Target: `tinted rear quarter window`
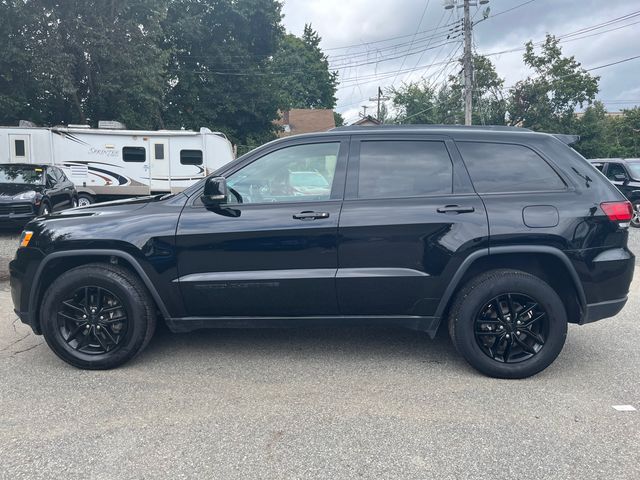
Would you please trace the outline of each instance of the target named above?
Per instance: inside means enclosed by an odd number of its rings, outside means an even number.
[[[360,146],[358,181],[358,198],[396,198],[431,195],[451,194],[453,177],[452,170],[452,163],[444,143],[439,141],[363,141]]]
[[[539,155],[531,149],[523,145],[475,142],[456,142],[470,175],[475,188],[478,193],[509,193],[566,190],[566,185],[551,166]]]

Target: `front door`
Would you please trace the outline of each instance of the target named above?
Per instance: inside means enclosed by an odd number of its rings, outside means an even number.
[[[150,189],[154,192],[162,192],[171,190],[169,152],[169,139],[156,139],[151,136],[150,145]]]
[[[429,317],[435,315],[449,278],[456,272],[463,259],[472,251],[488,247],[487,217],[482,201],[474,191],[453,143],[445,138],[420,135],[384,138],[352,140],[345,199],[339,225],[339,266],[336,283],[340,312],[344,315],[358,315],[402,317],[406,316]]]
[[[12,134],[9,135],[10,149],[10,163],[30,163],[30,135],[18,135]]]
[[[249,160],[226,175],[230,192],[228,204],[215,208],[205,207],[196,193],[183,211],[178,225],[177,236],[179,280],[187,314],[192,317],[287,317],[338,314],[334,279],[337,268],[337,231],[344,187],[344,177],[348,139],[332,137],[326,139],[318,138],[311,141],[293,140],[286,145],[280,144]]]

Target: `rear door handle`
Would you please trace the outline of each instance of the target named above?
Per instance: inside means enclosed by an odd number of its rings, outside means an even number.
[[[302,220],[306,220],[306,221],[310,220],[323,219],[329,218],[330,214],[327,212],[318,212],[308,211],[304,211],[293,215],[293,219]]]
[[[448,205],[438,208],[437,211],[439,213],[450,214],[471,213],[475,211],[475,208],[470,206]]]

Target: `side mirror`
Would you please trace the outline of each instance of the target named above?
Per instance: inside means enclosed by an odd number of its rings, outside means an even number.
[[[626,175],[625,175],[621,173],[617,173],[619,174],[615,174],[614,177],[616,181],[626,181],[627,179]]]
[[[221,204],[226,203],[228,195],[228,189],[225,177],[210,177],[206,179],[203,195],[200,197],[204,205],[210,207],[218,206]]]

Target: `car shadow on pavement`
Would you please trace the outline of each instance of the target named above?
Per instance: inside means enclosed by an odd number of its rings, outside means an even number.
[[[231,362],[234,357],[244,360],[251,359],[255,361],[285,359],[292,361],[298,359],[306,361],[349,360],[356,362],[365,359],[377,359],[382,361],[386,358],[401,359],[411,362],[455,365],[455,369],[467,365],[456,352],[444,328],[441,328],[433,341],[426,333],[402,328],[370,327],[344,327],[334,328],[318,327],[296,328],[210,329],[178,334],[170,332],[162,323],[148,347],[134,362],[142,364],[166,361],[166,357],[171,357],[171,362],[180,363],[182,357],[207,359],[213,357]]]

